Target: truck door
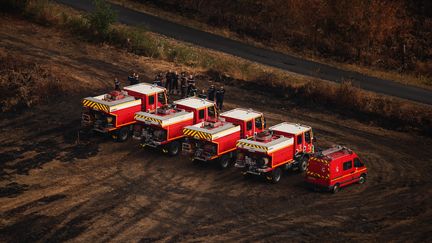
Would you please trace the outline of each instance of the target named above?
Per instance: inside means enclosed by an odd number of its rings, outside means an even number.
[[[150,94],[152,95],[148,95],[147,100],[146,112],[147,111],[154,111],[156,108],[156,98],[157,100],[156,94]]]
[[[311,130],[304,132],[304,144],[303,148],[306,150],[303,150],[307,153],[312,153],[313,151],[312,136],[312,132]]]
[[[208,107],[207,108],[207,118],[215,119],[217,115],[215,114],[217,114],[216,111],[215,106],[210,106]]]
[[[194,112],[196,112],[195,116],[196,114],[195,120],[196,118],[196,122],[194,123],[197,123],[205,121],[205,117],[206,113],[205,114],[206,108],[204,108],[196,111]]]
[[[346,161],[342,163],[343,174],[340,178],[340,182],[339,182],[342,186],[342,184],[347,185],[351,183],[352,182],[355,170],[353,166],[353,162],[352,159]]]
[[[160,92],[157,95],[157,108],[161,107],[166,104],[167,104],[167,101],[166,92],[164,91]]]
[[[265,122],[263,116],[261,116],[255,119],[255,133],[257,133],[262,132],[265,128]]]
[[[295,137],[295,142],[296,146],[295,144],[296,153],[302,153],[304,148],[303,147],[304,138],[303,137],[303,133],[299,134],[298,133]]]
[[[253,119],[246,122],[246,123],[244,135],[244,138],[246,138],[254,136],[254,121]]]

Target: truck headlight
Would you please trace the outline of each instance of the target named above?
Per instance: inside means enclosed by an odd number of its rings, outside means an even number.
[[[113,119],[112,117],[107,117],[106,119],[107,123],[112,123]]]

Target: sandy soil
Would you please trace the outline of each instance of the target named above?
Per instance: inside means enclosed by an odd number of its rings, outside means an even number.
[[[0,28],[0,52],[19,55],[50,67],[68,86],[71,93],[57,96],[50,102],[16,114],[0,114],[0,241],[18,242],[31,241],[64,241],[68,240],[85,242],[104,241],[272,241],[332,241],[365,240],[430,241],[432,229],[431,175],[432,163],[430,156],[432,140],[418,135],[391,131],[311,108],[306,108],[277,99],[266,91],[227,87],[227,109],[235,107],[249,107],[266,112],[270,125],[286,120],[314,126],[319,146],[324,147],[334,144],[344,144],[354,149],[365,160],[370,171],[367,184],[344,188],[339,194],[317,193],[307,190],[302,183],[302,175],[293,172],[284,174],[281,183],[274,185],[259,179],[244,179],[235,168],[223,171],[210,164],[193,164],[185,158],[170,158],[156,151],[139,149],[135,142],[117,143],[103,136],[95,136],[87,140],[77,140],[80,115],[80,99],[91,94],[96,94],[109,87],[114,76],[125,77],[131,68],[151,77],[155,71],[177,68],[172,64],[132,55],[111,47],[84,44],[73,37],[19,20],[2,17]],[[205,80],[200,80],[198,86],[205,87]]]

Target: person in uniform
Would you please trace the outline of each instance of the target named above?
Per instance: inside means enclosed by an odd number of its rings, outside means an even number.
[[[165,77],[166,81],[165,82],[165,88],[169,91],[171,90],[172,86],[172,70],[170,70],[166,73]]]
[[[190,86],[188,93],[188,97],[193,97],[197,96],[197,89],[195,85],[195,83],[192,83]]]
[[[196,92],[195,80],[193,76],[194,75],[189,75],[188,80],[187,78],[187,83],[188,87],[187,92],[188,96],[190,96],[191,90],[193,88],[195,88],[195,94]]]
[[[216,105],[220,111],[221,110],[223,109],[223,104],[224,100],[225,90],[223,86],[221,86],[216,92]]]
[[[172,73],[172,88],[171,93],[173,93],[177,94],[178,92],[178,86],[179,88],[178,83],[179,79],[178,72],[176,71]]]
[[[213,84],[209,87],[209,88],[207,92],[207,96],[210,101],[214,101],[215,100],[216,90]]]
[[[187,84],[187,77],[185,72],[182,72],[180,76],[180,85],[181,97],[184,98],[187,96],[188,85]]]
[[[207,97],[205,90],[203,89],[199,95],[198,93],[198,98],[204,99],[208,98]]]
[[[120,85],[120,81],[116,78],[114,79],[115,89],[117,91],[121,91]]]
[[[163,86],[162,83],[163,76],[162,78],[162,73],[158,73],[155,77],[153,83],[154,84],[158,86],[162,86],[161,87]]]

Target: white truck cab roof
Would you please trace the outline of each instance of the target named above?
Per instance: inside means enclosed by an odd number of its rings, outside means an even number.
[[[300,134],[307,131],[311,129],[311,127],[309,126],[302,125],[293,123],[285,122],[278,124],[273,126],[269,128],[269,130],[281,132],[295,135]]]
[[[214,104],[214,103],[208,100],[200,98],[194,97],[188,97],[190,98],[186,98],[172,102],[177,105],[180,105],[188,107],[195,109],[200,109],[215,105]]]
[[[123,89],[126,91],[132,91],[146,95],[150,95],[156,93],[164,92],[166,89],[162,87],[155,85],[144,83],[141,83],[137,84],[124,87]]]
[[[233,118],[234,119],[246,121],[262,116],[263,114],[260,112],[255,111],[251,109],[235,108],[237,109],[235,109],[221,113],[220,116],[223,117]]]

